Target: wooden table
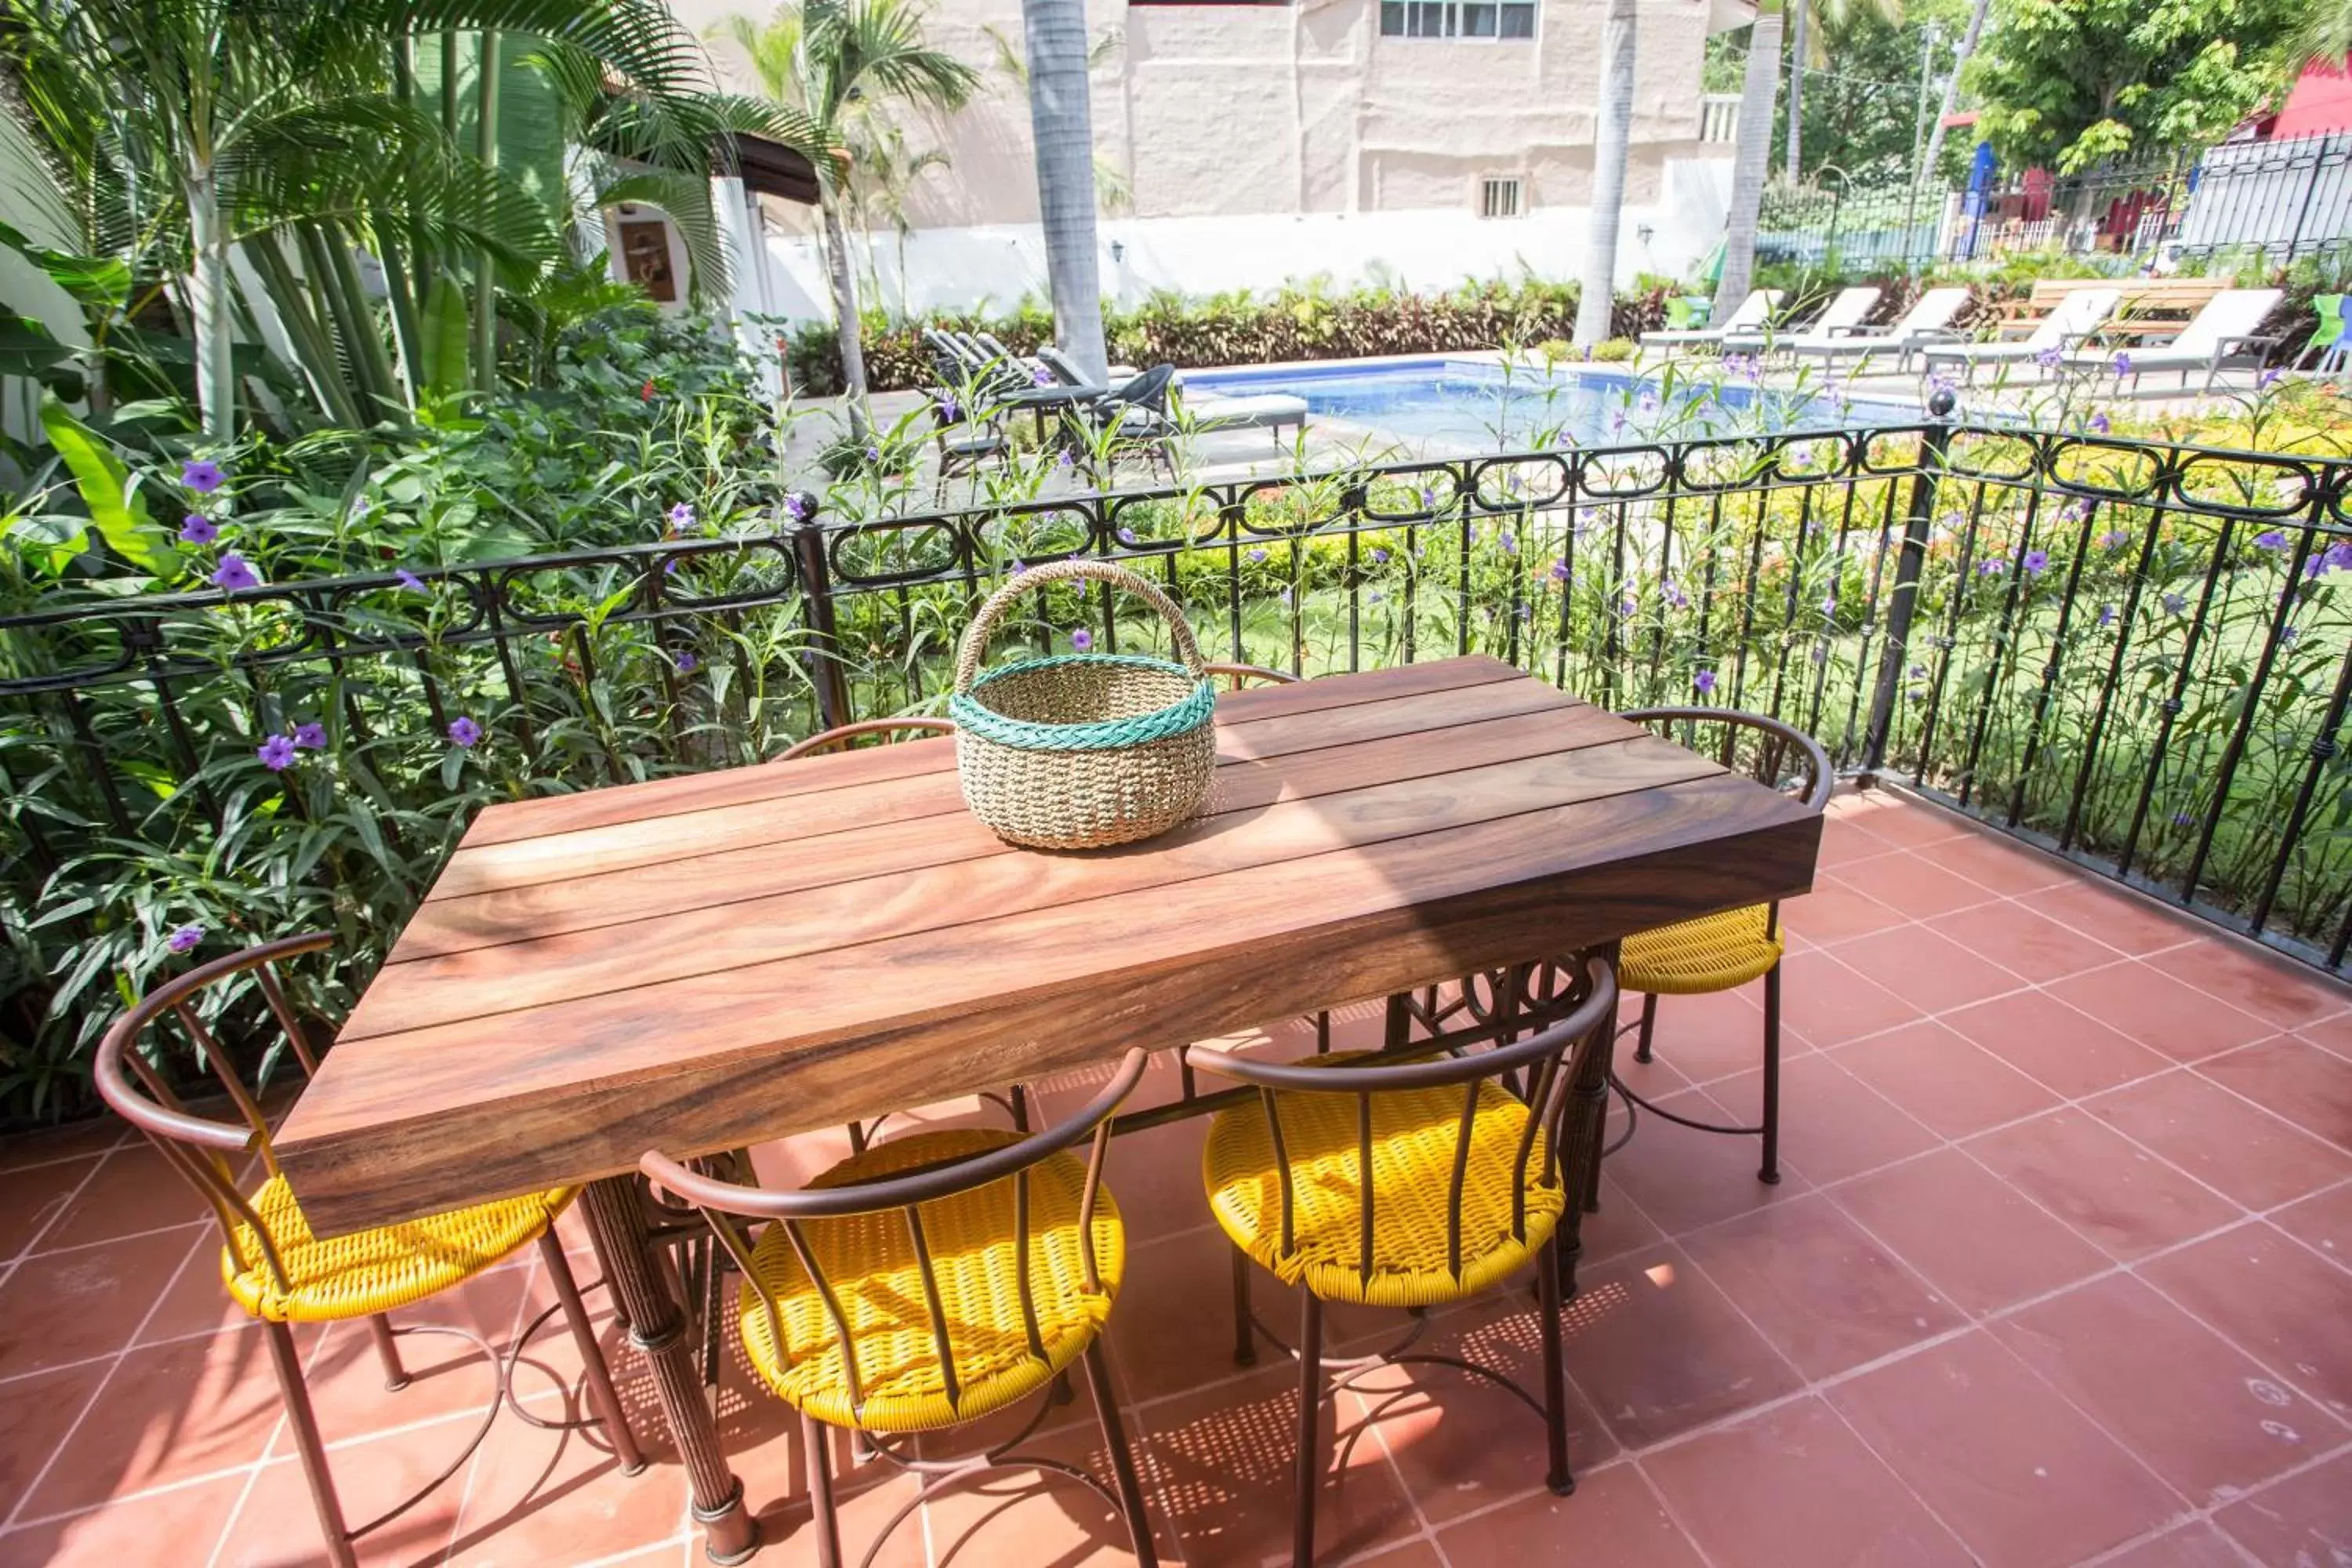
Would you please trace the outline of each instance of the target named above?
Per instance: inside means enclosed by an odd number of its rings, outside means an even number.
[[[688,1156],[845,1122],[1114,1058],[1131,1044],[1172,1045],[1492,967],[1599,945],[1675,919],[1804,892],[1811,885],[1820,820],[1790,800],[1491,658],[1466,658],[1222,697],[1217,793],[1202,819],[1150,843],[1083,855],[1047,855],[1002,845],[961,807],[951,740],[932,740],[485,808],[472,826],[279,1134],[276,1150],[315,1227],[329,1233],[557,1184],[589,1183],[583,1203],[680,1443],[713,1559],[749,1551],[755,1540],[695,1380],[679,1310],[652,1263],[632,1172],[646,1148]]]

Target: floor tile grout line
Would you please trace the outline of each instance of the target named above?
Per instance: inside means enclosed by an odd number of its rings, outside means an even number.
[[[37,1226],[12,1258],[12,1264],[19,1264],[26,1258],[42,1254],[40,1244],[79,1199],[115,1152],[119,1144],[99,1153],[70,1191],[53,1200],[56,1207]],[[105,1245],[104,1241],[84,1245]],[[52,1251],[71,1250],[67,1248],[58,1248]]]
[[[1655,1507],[1669,1521],[1706,1568],[1714,1568],[1715,1559],[1695,1531],[1685,1521],[1664,1489],[1643,1467],[1638,1454],[1629,1456],[1629,1467],[1646,1490]]]
[[[2216,1520],[2216,1516],[2231,1506],[2252,1500],[2336,1460],[2352,1456],[2352,1441],[2326,1449],[2216,1503],[2193,1505],[2185,1516],[2176,1515],[2154,1530],[2110,1548],[2085,1561],[2084,1566],[2112,1562],[2137,1545],[2196,1523],[2209,1523],[2247,1563],[2259,1563],[2259,1559]]]
[[[158,1291],[121,1344],[109,1356],[77,1364],[90,1364],[102,1358],[109,1363],[89,1397],[19,1496],[5,1522],[11,1528],[24,1516],[24,1512],[121,1369],[121,1362],[137,1344],[141,1333],[169,1295],[171,1287],[202,1247],[201,1241],[193,1242],[162,1290]]]

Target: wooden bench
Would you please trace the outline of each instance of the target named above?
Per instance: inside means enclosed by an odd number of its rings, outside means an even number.
[[[2070,294],[2084,289],[2113,289],[2122,295],[2117,309],[2095,336],[2105,341],[2174,336],[2203,306],[2230,286],[2227,279],[2198,277],[2158,278],[2084,278],[2037,280],[2026,300],[2008,301],[1997,310],[1998,335],[2004,338],[2026,337]]]

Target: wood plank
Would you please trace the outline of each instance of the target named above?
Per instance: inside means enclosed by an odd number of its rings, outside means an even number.
[[[392,964],[765,898],[789,891],[1015,851],[964,811],[936,816],[876,823],[795,840],[788,851],[764,845],[463,897],[432,900],[422,906],[402,933],[387,961]],[[1595,707],[1576,705],[1285,756],[1236,762],[1221,771],[1211,815],[1258,809],[1282,800],[1307,800],[1381,780],[1402,781],[1626,739],[1645,731]]]
[[[1186,882],[1717,774],[1721,767],[1663,739],[1639,733],[1613,742],[1409,780],[1387,780],[1312,799],[1288,800],[1237,815],[1204,819],[1143,845],[1087,857],[1001,854],[610,927],[481,949],[415,963],[395,984],[373,988],[348,1020],[340,1037],[345,1043],[770,963],[774,961],[1158,889],[1173,897],[1200,897]]]
[[[950,742],[940,737],[887,749],[914,749],[948,761],[949,768],[865,784],[577,829],[479,847],[461,843],[427,898],[430,902],[642,866],[730,848],[786,843],[864,825],[963,811]],[[1583,706],[1580,700],[1526,678],[1218,726],[1220,764],[1284,755],[1390,735],[1412,734],[1490,718]],[[853,752],[845,758],[807,759],[793,766],[818,779],[834,772],[833,763],[863,756]]]
[[[905,751],[912,742],[869,747],[784,763],[772,762],[565,795],[490,804],[478,813],[465,837],[467,847],[483,847],[576,830],[899,778],[952,766],[952,749],[943,742],[932,742],[927,750]],[[1527,678],[1504,661],[1481,655],[1398,667],[1358,676],[1219,693],[1220,722],[1236,722]]]
[[[283,1127],[277,1149],[315,1225],[331,1232],[539,1185],[622,1172],[648,1146],[686,1153],[744,1142],[1095,1061],[1136,1043],[1159,1046],[1496,963],[1809,889],[1821,820],[1747,780],[1724,774],[1185,883],[1207,898],[1152,889],[375,1039],[339,1047]]]

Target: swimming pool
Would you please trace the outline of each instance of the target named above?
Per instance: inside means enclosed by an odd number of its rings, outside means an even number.
[[[1503,365],[1485,361],[1432,358],[1383,363],[1189,372],[1182,378],[1186,388],[1228,395],[1286,393],[1306,400],[1311,415],[1360,425],[1410,445],[1453,449],[1491,450],[1557,444],[1565,437],[1585,446],[1699,436],[1915,423],[1922,416],[1916,406],[1788,392],[1740,383],[1683,382],[1669,395],[1655,379],[1592,365]]]

